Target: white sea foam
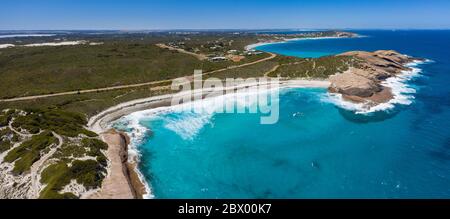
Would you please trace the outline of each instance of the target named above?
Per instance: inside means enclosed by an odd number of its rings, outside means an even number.
[[[133,144],[138,145],[145,139],[145,135],[149,130],[140,124],[139,121],[146,119],[163,119],[164,123],[164,127],[172,131],[185,140],[193,140],[197,135],[205,126],[209,124],[213,125],[211,118],[217,113],[226,111],[226,106],[230,104],[234,106],[234,110],[245,110],[247,111],[256,106],[258,100],[257,96],[274,90],[260,91],[254,90],[256,91],[250,91],[221,95],[173,106],[156,108],[133,113],[123,118],[128,123],[128,127],[133,127],[131,134],[133,138]]]
[[[414,95],[416,93],[416,89],[415,89],[408,84],[410,80],[421,75],[419,74],[423,71],[416,66],[426,63],[431,62],[431,60],[424,61],[415,61],[406,65],[408,67],[412,69],[409,71],[401,71],[403,72],[395,77],[389,78],[382,83],[383,86],[390,88],[392,93],[394,97],[389,102],[376,105],[377,106],[369,106],[364,103],[354,103],[347,101],[343,99],[341,94],[335,94],[330,93],[323,96],[322,100],[326,102],[330,102],[340,107],[348,110],[353,111],[357,114],[368,114],[380,111],[385,111],[392,110],[397,105],[408,105],[412,104],[415,98]]]
[[[185,140],[192,140],[200,131],[204,127],[208,124],[211,124],[211,119],[214,113],[202,113],[186,112],[175,118],[165,118],[166,125],[164,127],[174,132],[178,135]]]
[[[128,132],[131,138],[131,141],[128,148],[129,159],[138,162],[140,161],[140,154],[137,147],[139,146],[148,134],[150,130],[144,126],[140,124],[140,120],[145,117],[144,112],[136,112],[126,116],[120,119],[116,122],[116,125],[119,124],[125,128],[132,128]],[[136,167],[136,171],[140,179],[143,183],[145,187],[146,193],[143,197],[145,199],[153,199],[154,197],[151,186],[147,183],[143,174]]]
[[[147,117],[144,111],[139,111],[141,112],[136,112],[123,117],[117,121],[116,120],[115,126],[121,126],[121,128],[128,129],[127,131],[131,139],[129,150],[129,153],[131,156],[139,159],[140,155],[137,149],[137,146],[141,144],[145,139],[148,135],[150,131],[147,127],[143,126],[140,122],[142,119]]]

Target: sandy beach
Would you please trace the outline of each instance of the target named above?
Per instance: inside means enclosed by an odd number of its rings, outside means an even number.
[[[110,130],[101,134],[102,140],[108,144],[107,157],[109,158],[108,173],[102,184],[102,188],[97,192],[87,197],[90,199],[141,199],[145,193],[145,185],[140,182],[136,172],[134,172],[135,168],[135,163],[129,162],[127,149],[128,151],[129,138],[124,134],[114,130]]]
[[[334,36],[332,37],[308,37],[298,38],[300,37],[294,38],[286,38],[282,40],[274,40],[270,41],[260,42],[253,44],[251,44],[245,47],[246,50],[253,50],[257,47],[272,44],[277,44],[286,43],[292,41],[311,40],[317,40],[336,39],[341,39],[350,38],[348,37],[344,37]],[[356,38],[367,37],[362,35],[357,35],[352,38]]]
[[[129,137],[124,134],[111,129],[112,122],[125,116],[135,112],[156,108],[170,106],[172,97],[175,95],[180,96],[192,94],[189,92],[182,93],[170,94],[158,96],[135,100],[117,105],[106,110],[91,118],[88,123],[88,128],[93,131],[99,134],[102,138],[109,146],[107,153],[110,163],[108,171],[108,175],[103,183],[101,190],[88,198],[111,199],[129,199],[151,197],[151,193],[150,188],[142,177],[137,168],[138,158],[129,154]],[[326,88],[331,84],[327,81],[323,80],[287,80],[278,82],[280,88],[286,88],[319,87]],[[267,85],[274,82],[259,83],[250,84],[243,84],[238,86],[228,87],[225,90],[237,89],[245,87],[250,87],[262,85]],[[201,95],[205,96],[214,90],[192,90],[193,97]]]
[[[271,41],[261,42],[249,45],[244,48],[247,50],[253,50],[257,47],[267,45],[274,44],[287,43],[285,42],[304,40],[315,40],[334,39],[340,39],[344,37],[308,37],[306,38],[294,38],[286,39],[279,41]]]

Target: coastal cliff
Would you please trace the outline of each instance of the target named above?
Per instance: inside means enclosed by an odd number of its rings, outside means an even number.
[[[357,61],[344,72],[333,75],[329,77],[331,84],[328,90],[332,93],[337,93],[342,94],[343,98],[346,100],[357,103],[365,103],[368,107],[373,106],[390,101],[394,97],[390,87],[383,85],[383,83],[386,79],[397,76],[405,71],[411,71],[407,64],[418,61],[423,61],[423,59],[415,58],[390,50],[380,50],[374,52],[354,51],[336,55],[339,57],[354,57]]]

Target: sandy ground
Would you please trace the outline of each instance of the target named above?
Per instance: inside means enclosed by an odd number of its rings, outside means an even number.
[[[137,174],[135,173],[131,173],[128,167],[128,155],[127,148],[128,140],[124,134],[111,130],[101,134],[102,140],[109,145],[107,152],[107,156],[109,160],[108,176],[104,179],[101,190],[93,194],[87,198],[94,199],[134,199],[142,197],[142,188],[144,185],[139,182],[132,182],[130,176]],[[135,190],[135,188],[140,188],[139,190]]]
[[[52,46],[71,46],[83,44],[87,43],[87,41],[67,41],[63,42],[58,42],[40,43],[32,44],[22,45],[25,47],[35,47]]]
[[[180,52],[186,54],[191,55],[202,61],[202,60],[206,60],[208,58],[207,56],[203,54],[199,54],[187,51],[183,49],[177,48],[172,47],[164,44],[157,44],[155,45],[161,48],[166,49],[167,49]]]

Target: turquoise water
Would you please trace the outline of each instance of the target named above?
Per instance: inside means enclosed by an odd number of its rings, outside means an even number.
[[[422,71],[407,81],[408,87],[416,90],[407,94],[410,104],[397,104],[391,109],[368,114],[361,114],[339,107],[331,100],[325,89],[283,89],[280,94],[280,121],[273,125],[260,125],[260,114],[222,114],[178,112],[168,109],[137,113],[120,120],[118,125],[134,136],[133,141],[141,155],[140,170],[150,184],[155,198],[450,198],[450,88],[450,53],[450,31],[361,31],[367,38],[339,40],[315,40],[272,45],[260,49],[287,55],[330,54],[353,50],[395,49],[406,54],[431,59],[435,62],[418,66]]]
[[[324,50],[318,50],[317,48],[313,48],[307,49],[310,44],[315,44],[310,40],[293,40],[295,41],[290,41],[279,43],[263,45],[255,48],[255,49],[263,51],[275,53],[284,55],[289,56],[305,58],[316,58],[336,54],[340,53],[336,51]],[[335,42],[337,40],[343,41],[346,40],[355,40],[353,39],[316,39],[318,45],[325,43]]]

